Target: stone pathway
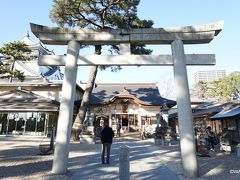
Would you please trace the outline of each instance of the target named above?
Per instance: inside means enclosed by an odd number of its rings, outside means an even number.
[[[86,179],[119,179],[119,148],[124,145],[128,147],[130,151],[129,157],[130,163],[130,179],[150,179],[154,180],[165,179],[173,180],[178,178],[164,163],[159,162],[159,154],[156,153],[157,147],[153,146],[149,144],[144,144],[143,141],[126,140],[122,139],[118,139],[112,144],[111,151],[111,157],[110,164],[101,164],[100,156],[100,152],[93,157],[89,158],[86,162],[86,165],[71,177],[71,180]]]

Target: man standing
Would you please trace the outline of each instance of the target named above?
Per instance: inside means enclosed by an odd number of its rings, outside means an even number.
[[[121,123],[119,121],[117,124],[117,133],[118,137],[120,137],[121,125]]]
[[[112,142],[113,136],[114,138],[114,133],[112,129],[112,127],[111,129],[107,123],[101,132],[101,144],[102,142],[101,156],[102,164],[105,164],[105,152],[107,149],[107,153],[106,164],[109,164],[110,156],[110,150]]]
[[[211,151],[214,151],[214,139],[215,135],[214,134],[211,130],[211,128],[209,125],[206,129],[207,141],[209,148]]]

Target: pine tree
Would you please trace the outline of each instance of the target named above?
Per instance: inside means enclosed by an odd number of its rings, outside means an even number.
[[[16,69],[14,69],[15,63],[17,61],[26,61],[30,60],[30,56],[27,55],[27,53],[31,52],[30,48],[24,43],[19,41],[14,41],[4,45],[1,49],[0,47],[0,54],[2,54],[0,66],[0,78],[3,79],[9,79],[9,82],[12,82],[12,78],[16,78],[21,81],[24,81],[24,73]]]
[[[140,20],[137,16],[137,7],[140,1],[141,0],[78,0],[74,1],[70,0],[54,0],[53,8],[50,13],[50,18],[55,22],[61,27],[76,27],[94,29],[94,30],[123,28],[123,29],[136,28],[148,28],[152,27],[154,21],[148,20]],[[97,73],[99,66],[92,66],[90,72],[89,77],[79,110],[78,114],[75,119],[72,132],[73,132],[73,139],[78,140],[79,134],[82,128],[86,113],[90,95],[91,95],[94,85]],[[131,44],[131,53],[136,54],[150,54],[153,50],[146,49],[144,44]],[[101,45],[96,45],[94,53],[100,55],[102,49]],[[119,49],[117,46],[112,46],[109,50],[113,53],[118,53]],[[111,66],[111,71],[117,71],[122,69],[118,66]],[[109,67],[105,66],[101,66],[100,69],[103,70]]]

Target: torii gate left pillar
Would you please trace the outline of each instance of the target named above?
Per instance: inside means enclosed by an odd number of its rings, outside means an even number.
[[[58,123],[56,145],[54,156],[53,167],[52,172],[58,174],[65,173],[67,169],[68,155],[69,151],[68,149],[70,139],[75,91],[77,69],[77,65],[140,65],[174,65],[174,75],[178,109],[178,115],[180,131],[180,140],[181,152],[184,174],[188,177],[198,177],[198,171],[193,127],[193,120],[192,116],[186,65],[215,65],[215,56],[203,54],[199,55],[185,55],[183,44],[196,44],[209,43],[223,28],[223,21],[212,24],[200,25],[175,28],[168,28],[135,29],[125,30],[121,29],[96,31],[83,29],[64,28],[51,28],[34,24],[31,24],[32,31],[43,43],[50,44],[68,44],[67,57],[63,56],[43,56],[39,58],[39,65],[50,65],[65,66],[65,75],[63,83],[62,94]],[[172,55],[160,55],[155,56],[151,55],[129,55],[127,48],[127,44],[139,44],[140,41],[143,44],[171,44],[172,51]],[[120,51],[122,48],[124,55],[110,56],[98,55],[82,56],[78,56],[80,44],[95,45],[115,45],[120,44]]]
[[[80,46],[79,42],[75,41],[69,41],[68,46],[66,60],[64,77],[62,87],[62,95],[59,113],[58,119],[58,123],[56,141],[57,142],[54,154],[54,159],[53,164],[52,171],[57,174],[65,173],[67,169],[68,158],[69,150],[69,144],[70,140],[72,123],[73,113],[73,106],[75,98],[76,84],[77,68],[78,68],[77,64]]]

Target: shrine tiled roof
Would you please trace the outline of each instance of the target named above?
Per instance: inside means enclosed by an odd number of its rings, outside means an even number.
[[[154,83],[112,83],[106,84],[108,83],[104,84],[96,84],[94,89],[90,98],[90,104],[105,104],[109,103],[115,98],[126,98],[133,99],[137,100],[140,104],[149,105],[163,105],[165,102],[169,108],[175,105],[176,103],[175,101],[161,97],[157,85]]]

